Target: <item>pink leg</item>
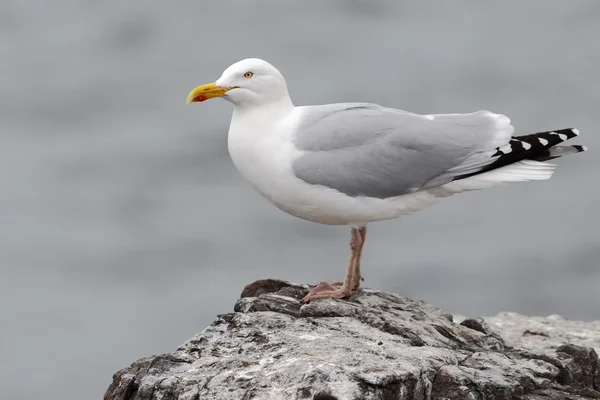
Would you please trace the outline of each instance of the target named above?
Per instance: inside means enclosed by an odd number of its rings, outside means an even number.
[[[350,243],[350,255],[345,278],[341,284],[338,282],[334,283],[322,282],[311,290],[300,302],[306,303],[312,300],[331,298],[347,298],[351,295],[353,288],[358,287],[361,278],[359,269],[360,267],[360,257],[366,233],[366,228],[357,229],[352,227],[352,235]]]
[[[361,237],[361,241],[362,243],[358,251],[357,259],[356,264],[356,271],[355,277],[356,281],[354,287],[352,288],[356,289],[359,288],[360,284],[361,281],[365,281],[361,274],[360,267],[361,258],[362,254],[362,249],[366,240],[366,226],[362,227],[358,230]]]

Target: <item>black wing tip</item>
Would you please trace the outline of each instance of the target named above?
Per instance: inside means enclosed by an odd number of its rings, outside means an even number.
[[[550,131],[539,132],[533,134],[513,137],[509,142],[510,150],[524,151],[533,154],[547,150],[557,145],[575,137],[579,136],[579,130],[575,128],[567,128]],[[497,148],[496,153],[492,156],[499,156],[510,153],[510,151],[502,151],[502,148]],[[585,147],[584,149],[578,151],[585,151]]]
[[[579,130],[575,128],[565,128],[567,129],[562,129],[554,131],[550,131],[549,134],[551,134],[566,135],[567,137],[566,141],[567,140],[577,136],[579,136]]]
[[[539,132],[527,135],[517,136],[513,136],[505,145],[495,148],[491,157],[495,160],[478,171],[473,173],[457,177],[454,179],[461,179],[518,162],[524,159],[543,161],[569,154],[582,152],[587,150],[587,147],[579,145],[567,146],[557,146],[564,142],[579,135],[579,130],[575,128],[566,128],[556,130]],[[559,150],[554,150],[555,146]]]

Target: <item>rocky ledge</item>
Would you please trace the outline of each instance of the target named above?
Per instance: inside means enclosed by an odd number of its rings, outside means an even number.
[[[246,286],[232,313],[218,316],[210,326],[171,353],[141,359],[114,374],[112,383],[104,396],[104,400],[140,400],[265,399],[360,400],[381,399],[482,400],[486,399],[563,400],[600,399],[600,364],[596,350],[600,349],[600,322],[573,322],[558,317],[530,318],[506,312],[495,317],[461,319],[424,302],[381,291],[361,289],[348,300],[323,300],[304,305],[298,301],[308,292],[308,287],[275,280],[262,280]]]

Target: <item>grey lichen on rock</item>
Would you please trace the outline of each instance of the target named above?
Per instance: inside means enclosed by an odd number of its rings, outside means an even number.
[[[360,289],[348,300],[325,300],[303,305],[298,301],[308,292],[308,286],[273,280],[262,280],[246,286],[232,313],[218,316],[210,326],[171,353],[144,358],[114,374],[112,383],[104,396],[104,400],[195,400],[212,399],[267,400],[292,399],[337,400],[413,399],[450,400],[472,399],[569,400],[600,399],[600,365],[596,349],[600,348],[600,323],[573,323],[558,317],[528,318],[513,314],[501,314],[497,317],[466,319],[459,323],[453,321],[452,315],[424,302],[381,291]]]

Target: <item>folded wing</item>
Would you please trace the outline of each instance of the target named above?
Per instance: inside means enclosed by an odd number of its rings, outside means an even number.
[[[371,104],[349,103],[304,107],[294,141],[301,154],[293,163],[293,169],[296,176],[306,182],[335,189],[350,196],[364,196],[384,199],[443,185],[461,177],[483,171],[498,159],[498,150],[510,143],[514,130],[507,117],[487,111],[480,111],[469,114],[444,114],[427,116],[386,108]]]

